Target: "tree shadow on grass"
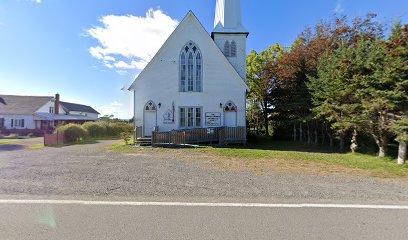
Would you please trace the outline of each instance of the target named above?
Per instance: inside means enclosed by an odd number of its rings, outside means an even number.
[[[347,145],[345,151],[341,151],[338,146],[333,147],[317,145],[291,141],[281,141],[275,140],[270,137],[258,137],[249,142],[245,145],[237,145],[217,146],[214,147],[220,148],[239,149],[260,150],[283,151],[298,152],[321,153],[335,153],[342,154],[350,152]],[[367,146],[360,143],[360,147],[358,153],[366,154],[376,156],[378,150],[377,150],[375,146]],[[392,159],[397,157],[398,151],[398,145],[394,143],[390,143],[388,147],[388,156]]]
[[[57,148],[61,148],[70,146],[81,145],[90,145],[100,143],[98,140],[89,140],[91,141],[86,141],[82,142],[81,140],[81,142],[69,143],[57,145],[52,145],[46,147]]]
[[[345,153],[336,148],[332,148],[328,146],[322,146],[290,141],[277,141],[267,137],[258,137],[257,139],[249,142],[245,145],[235,145],[219,146],[218,148],[240,149],[259,150],[285,151],[299,152],[322,153]]]
[[[12,151],[21,150],[25,148],[25,146],[16,144],[6,144],[4,145],[0,145],[0,152],[5,151]]]

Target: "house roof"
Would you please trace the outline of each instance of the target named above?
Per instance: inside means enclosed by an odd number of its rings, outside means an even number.
[[[218,57],[222,58],[226,68],[229,71],[233,74],[235,79],[240,82],[240,83],[247,91],[251,91],[245,82],[228,60],[215,43],[193,12],[190,10],[188,13],[165,42],[153,58],[136,78],[132,84],[128,89],[129,90],[134,89],[136,81],[139,79],[143,78],[147,71],[157,60],[157,56],[159,56],[161,52],[165,49],[169,41],[179,32],[184,24],[187,24],[188,21],[192,21],[196,25],[203,35],[207,42],[215,51],[218,55]]]
[[[82,112],[91,113],[100,114],[96,110],[89,106],[80,104],[64,102],[61,101],[60,103],[63,109],[67,112],[75,111],[78,112]]]
[[[54,98],[51,96],[27,96],[5,95],[0,95],[0,114],[5,114],[26,115],[30,115],[32,114],[48,102]]]
[[[95,119],[88,116],[72,114],[68,115],[59,114],[45,113],[41,113],[34,113],[34,120],[52,120],[69,121],[67,120],[76,121],[91,121],[95,120]]]

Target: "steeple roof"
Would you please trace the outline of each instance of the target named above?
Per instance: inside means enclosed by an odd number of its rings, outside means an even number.
[[[214,28],[213,33],[248,33],[248,32],[242,23],[242,19],[241,0],[217,0],[216,5],[215,19],[214,24]]]

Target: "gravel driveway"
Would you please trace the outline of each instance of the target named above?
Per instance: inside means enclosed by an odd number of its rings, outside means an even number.
[[[103,197],[126,198],[134,200],[183,201],[210,201],[291,202],[319,202],[404,204],[408,203],[408,183],[403,181],[344,176],[324,176],[302,175],[275,173],[259,174],[247,171],[229,171],[218,169],[211,165],[203,155],[191,156],[187,159],[171,156],[168,152],[155,149],[133,153],[118,153],[109,151],[104,148],[117,141],[101,141],[94,144],[78,145],[59,148],[45,148],[37,150],[7,151],[0,151],[0,195],[77,197],[84,198]]]

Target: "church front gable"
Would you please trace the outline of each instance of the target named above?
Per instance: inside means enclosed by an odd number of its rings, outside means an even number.
[[[151,61],[133,83],[131,89],[140,85],[155,85],[159,84],[167,89],[171,91],[177,90],[183,92],[184,86],[181,86],[182,82],[177,85],[175,90],[169,83],[175,81],[179,82],[179,77],[183,69],[180,69],[181,61],[185,61],[187,68],[185,73],[188,74],[188,64],[193,67],[193,71],[201,71],[201,79],[195,80],[196,76],[200,77],[200,75],[192,74],[193,79],[190,79],[190,90],[188,88],[188,79],[189,75],[186,76],[186,88],[185,92],[201,92],[205,91],[204,86],[195,85],[201,82],[205,85],[205,80],[211,81],[211,74],[219,75],[216,84],[225,81],[229,84],[238,85],[240,88],[247,89],[247,86],[242,78],[229,62],[222,52],[208,34],[191,11],[180,24]],[[186,52],[183,60],[182,56],[182,52],[188,48],[188,53]],[[195,67],[201,62],[202,67]],[[191,49],[189,43],[194,45]],[[210,76],[205,79],[210,72]],[[191,91],[191,87],[193,87],[193,91]]]
[[[220,127],[227,121],[229,125],[245,126],[245,103],[247,87],[243,80],[198,21],[191,11],[181,23],[141,74],[136,79],[131,88],[134,92],[135,120],[136,126],[147,126],[152,129],[152,124],[145,121],[154,121],[160,131],[167,131],[178,129]],[[151,112],[146,113],[143,107],[151,100],[157,105],[155,115]],[[225,111],[225,106],[233,101],[236,111]]]

